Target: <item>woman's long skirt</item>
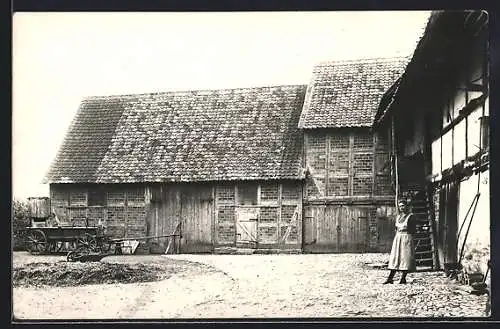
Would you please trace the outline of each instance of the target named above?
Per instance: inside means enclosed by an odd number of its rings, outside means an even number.
[[[415,253],[415,248],[413,238],[411,234],[403,232],[397,232],[393,241],[391,252],[389,260],[388,269],[393,270],[403,270],[411,272],[416,270]]]

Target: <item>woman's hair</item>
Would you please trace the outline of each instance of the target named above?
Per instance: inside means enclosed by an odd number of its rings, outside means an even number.
[[[412,201],[408,198],[401,198],[399,199],[398,200],[398,204],[397,202],[398,206],[400,204],[408,205],[406,206],[410,205],[410,201]]]

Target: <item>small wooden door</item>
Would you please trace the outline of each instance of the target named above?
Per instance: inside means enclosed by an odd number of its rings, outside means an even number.
[[[257,230],[259,210],[258,208],[237,208],[236,213],[236,242],[237,246],[246,247],[257,247]]]
[[[457,183],[450,183],[445,187],[444,200],[441,204],[443,208],[442,213],[444,218],[443,237],[444,238],[443,245],[443,257],[444,255],[443,263],[454,263],[458,261],[457,248],[458,205],[458,199],[459,187]]]

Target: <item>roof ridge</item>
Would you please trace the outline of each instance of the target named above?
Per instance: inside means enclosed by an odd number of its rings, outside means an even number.
[[[160,91],[156,92],[136,93],[119,94],[99,95],[93,95],[84,97],[82,101],[88,101],[108,99],[133,97],[142,96],[164,95],[171,94],[185,94],[209,92],[220,91],[238,91],[236,90],[244,91],[262,89],[284,88],[303,87],[307,87],[307,83],[302,84],[292,84],[272,85],[268,85],[248,87],[221,88],[208,89],[196,89],[176,90]]]
[[[332,64],[353,63],[362,63],[386,61],[388,62],[398,60],[407,60],[411,58],[411,54],[410,54],[406,56],[401,56],[381,57],[377,57],[363,58],[355,59],[335,60],[321,61],[314,65],[314,67],[315,67],[328,64]]]

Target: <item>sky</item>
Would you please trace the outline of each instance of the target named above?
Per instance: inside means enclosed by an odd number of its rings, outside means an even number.
[[[421,11],[360,11],[356,12],[236,12],[214,13],[16,13],[13,18],[13,112],[12,179],[13,197],[48,196],[49,188],[42,181],[83,98],[89,96],[181,90],[229,88],[276,85],[307,84],[310,80],[313,65],[322,61],[345,60],[380,57],[410,56],[423,32],[429,13]]]

